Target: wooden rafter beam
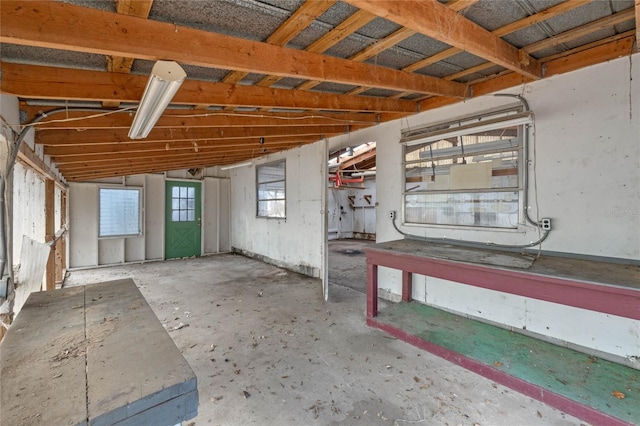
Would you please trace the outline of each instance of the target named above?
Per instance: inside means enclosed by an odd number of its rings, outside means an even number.
[[[602,18],[579,27],[545,39],[522,48],[524,50],[532,53],[576,39],[626,21],[633,19],[633,7],[604,18]],[[454,80],[492,67],[493,63],[487,62],[444,77],[446,80]],[[557,57],[567,56],[567,52],[560,52]],[[554,58],[544,58],[539,61],[543,63]],[[604,40],[600,40],[595,43],[600,43]],[[609,39],[604,39],[605,42]]]
[[[108,165],[116,166],[136,162],[143,164],[152,160],[162,159],[168,161],[176,161],[182,158],[191,158],[195,155],[200,158],[205,158],[224,154],[253,155],[262,155],[266,152],[272,152],[295,147],[316,141],[314,138],[302,138],[286,142],[278,141],[265,143],[262,147],[251,144],[225,144],[214,147],[208,146],[200,147],[197,151],[193,149],[188,149],[164,151],[155,149],[143,151],[109,153],[108,157],[103,154],[88,154],[58,157],[54,157],[61,172],[65,173],[71,170],[93,168]]]
[[[190,28],[82,7],[60,2],[12,1],[6,0],[0,10],[0,42],[110,55],[117,55],[149,60],[168,59],[191,65],[226,69],[288,77],[311,79],[351,85],[364,85],[392,90],[413,90],[414,92],[461,98],[466,96],[466,85],[421,75],[406,73],[388,68],[239,38]]]
[[[20,145],[20,150],[18,153],[17,160],[23,163],[40,174],[48,180],[53,180],[61,188],[66,188],[66,183],[58,177],[58,176],[26,143]]]
[[[148,136],[142,142],[148,144],[155,142],[190,141],[247,139],[254,138],[257,142],[260,138],[280,136],[301,136],[338,134],[361,129],[368,126],[327,125],[325,126],[285,127],[278,126],[266,127],[202,128],[174,128],[152,129]],[[126,129],[118,129],[110,130],[101,129],[84,131],[70,130],[55,130],[36,132],[36,143],[46,146],[85,145],[131,142]]]
[[[591,33],[631,20],[635,19],[635,9],[632,7],[619,12],[567,31],[552,37],[547,38],[535,43],[529,45],[520,50],[529,54],[570,41]]]
[[[284,46],[321,15],[337,2],[336,0],[308,0],[303,4],[281,25],[264,42],[271,44],[278,46]],[[226,75],[222,81],[226,83],[236,83],[240,81],[250,73],[235,71]]]
[[[402,27],[387,36],[350,57],[349,59],[355,61],[362,62],[372,57],[414,35],[417,31],[404,27]],[[479,0],[454,0],[446,3],[448,7],[457,12],[459,12],[469,7]],[[298,86],[296,89],[301,90],[309,90],[322,83],[318,81],[308,81]],[[369,89],[365,87],[356,89],[362,89],[361,93]],[[352,94],[359,94],[354,92]]]
[[[640,0],[635,0],[635,11],[636,33],[636,40],[637,50],[640,50]]]
[[[574,9],[586,5],[593,0],[569,0],[512,23],[497,29],[492,32],[495,36],[502,37],[528,27],[545,21]],[[437,62],[442,61],[462,52],[462,49],[453,47],[416,62],[402,69],[405,71],[413,72]],[[444,79],[454,80],[475,72],[491,67],[494,63],[488,62],[478,66],[449,75]],[[413,92],[404,92],[390,97],[396,99],[400,99],[412,93]],[[353,91],[348,94],[359,94]]]
[[[191,161],[157,164],[148,164],[144,166],[120,167],[114,169],[102,170],[96,170],[69,174],[68,181],[86,181],[110,177],[125,176],[138,174],[162,172],[169,170],[181,170],[187,168],[221,166],[251,159],[251,156],[243,156],[223,155],[217,158],[203,159],[195,157]]]
[[[360,96],[340,95],[238,85],[191,80],[186,80],[172,100],[173,104],[193,105],[198,104],[303,109],[307,110],[399,112],[415,113],[417,109],[417,102]],[[0,64],[2,71],[2,80],[0,84],[0,92],[14,95],[25,98],[72,100],[92,100],[97,101],[112,100],[137,102],[141,99],[147,80],[146,76],[122,74],[8,63],[4,62]]]
[[[528,55],[524,54],[514,47],[485,29],[460,15],[435,0],[409,1],[379,0],[375,1],[361,0],[344,0],[348,3],[440,41],[463,50],[531,78],[538,79],[542,77],[541,64],[535,59]]]
[[[117,13],[144,18],[148,17],[153,1],[154,0],[116,0],[116,9]],[[130,73],[134,59],[117,56],[107,55],[107,69],[109,72]],[[109,107],[117,106],[118,102],[104,102],[102,106]]]
[[[362,10],[358,10],[334,28],[307,47],[305,51],[316,53],[323,53],[327,50],[340,42],[360,28],[375,19],[375,15],[373,15],[368,12]],[[269,87],[283,78],[279,76],[269,75],[257,82],[256,85],[264,87]]]
[[[376,155],[376,149],[377,148],[373,147],[366,152],[356,155],[352,158],[340,163],[339,170],[343,170],[357,164],[375,157]]]
[[[104,160],[106,154],[109,158],[114,154],[150,153],[168,154],[176,153],[180,151],[203,152],[207,150],[229,148],[241,150],[260,150],[271,145],[315,141],[320,140],[320,135],[305,135],[303,136],[273,136],[265,137],[262,145],[257,139],[242,139],[199,141],[151,142],[147,144],[136,142],[108,143],[97,145],[57,145],[44,147],[44,151],[57,165],[68,162],[78,162],[90,157],[100,160]]]
[[[564,53],[564,55],[551,60],[542,59],[546,67],[546,77],[564,73],[600,63],[620,57],[628,55],[632,52],[635,38],[631,31],[625,38],[612,37],[609,43],[593,42],[590,49],[583,46]],[[472,82],[474,96],[481,96],[533,81],[513,72],[507,72],[492,78]],[[421,110],[429,110],[457,103],[449,99],[440,97],[434,97],[421,102]]]
[[[272,44],[278,46],[284,46],[321,15],[337,2],[336,0],[307,0],[279,27],[267,38],[266,43]],[[248,72],[232,71],[225,76],[221,81],[227,83],[238,83],[249,74]],[[204,109],[208,105],[198,105],[195,109]],[[227,111],[234,108],[226,107]]]
[[[186,127],[190,128],[225,127],[246,127],[250,126],[267,127],[294,127],[332,125],[373,125],[379,122],[379,115],[374,113],[306,113],[262,112],[258,113],[246,112],[235,112],[231,113],[216,111],[201,111],[196,113],[190,110],[174,110],[168,109],[161,117],[153,129]],[[107,115],[101,115],[90,112],[67,111],[60,114],[50,114],[34,126],[37,131],[68,129],[78,129],[82,130],[97,129],[129,129],[134,118],[130,112],[117,112]],[[41,111],[46,113],[50,108],[31,106],[22,106],[21,110],[27,112],[27,116],[31,118],[39,115]]]

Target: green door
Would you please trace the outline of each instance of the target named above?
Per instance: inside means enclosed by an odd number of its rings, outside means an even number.
[[[166,196],[165,259],[197,256],[201,254],[201,182],[166,181]]]

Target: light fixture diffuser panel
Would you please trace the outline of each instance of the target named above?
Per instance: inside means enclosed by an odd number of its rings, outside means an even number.
[[[128,134],[131,139],[141,139],[146,138],[153,127],[168,105],[186,77],[185,71],[175,61],[158,61],[154,66],[132,124]]]

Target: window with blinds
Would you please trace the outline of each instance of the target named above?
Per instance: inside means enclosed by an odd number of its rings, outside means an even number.
[[[142,189],[138,188],[99,188],[99,237],[116,237],[137,236],[142,235],[141,207]]]

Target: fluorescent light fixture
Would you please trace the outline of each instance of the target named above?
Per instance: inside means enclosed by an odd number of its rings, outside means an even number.
[[[185,71],[175,61],[157,61],[153,68],[143,95],[130,129],[128,135],[132,139],[141,139],[146,138],[168,105],[186,77]]]
[[[425,135],[417,135],[411,138],[407,138],[402,141],[405,145],[410,146],[438,141],[444,139],[503,128],[508,127],[526,124],[530,124],[532,120],[530,112],[523,112],[517,114],[509,115],[481,122],[469,124],[451,128],[435,131]]]
[[[252,165],[252,163],[253,162],[250,161],[246,162],[238,163],[221,167],[220,170],[228,170],[243,167]]]

